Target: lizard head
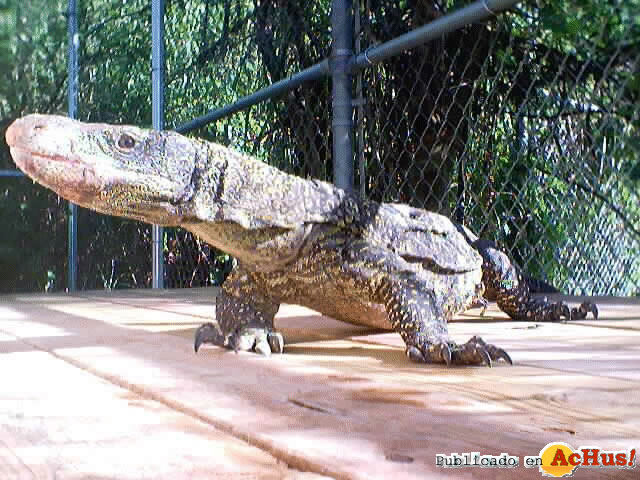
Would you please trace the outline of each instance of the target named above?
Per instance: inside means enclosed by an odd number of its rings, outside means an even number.
[[[197,143],[174,132],[148,130],[130,126],[82,123],[62,116],[32,114],[16,120],[7,130],[6,137],[13,158],[18,167],[37,182],[53,190],[61,196],[81,206],[107,214],[121,216],[163,225],[176,225],[190,215],[190,201],[194,193],[198,151]]]

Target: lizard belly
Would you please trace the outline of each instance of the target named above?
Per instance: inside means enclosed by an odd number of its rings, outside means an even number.
[[[342,268],[340,263],[335,261],[341,258],[338,253],[325,251],[319,254],[305,256],[285,270],[273,272],[256,272],[252,274],[261,289],[279,303],[287,303],[305,306],[332,318],[353,324],[391,330],[391,325],[383,305],[375,301],[376,286],[366,278],[358,278],[351,275],[348,268]],[[427,270],[421,272],[425,288],[434,292],[447,321],[457,313],[466,309],[479,294],[478,286],[481,279],[481,269],[452,275],[443,275]]]

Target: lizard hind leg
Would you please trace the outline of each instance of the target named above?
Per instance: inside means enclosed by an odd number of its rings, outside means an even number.
[[[474,244],[483,258],[483,282],[487,288],[495,293],[498,306],[514,320],[548,322],[582,319],[586,318],[590,312],[596,320],[598,316],[598,308],[594,303],[584,302],[578,307],[570,308],[566,303],[549,301],[546,297],[536,297],[532,295],[527,282],[523,275],[504,252],[498,250],[493,244],[478,241]]]

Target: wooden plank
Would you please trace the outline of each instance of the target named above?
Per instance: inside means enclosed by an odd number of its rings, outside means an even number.
[[[168,479],[218,478],[241,479],[251,478],[312,480],[324,478],[291,470],[271,455],[207,424],[129,390],[115,385],[37,348],[38,341],[25,343],[5,333],[0,339],[0,479],[5,480]]]
[[[283,307],[276,322],[288,341],[286,354],[269,358],[208,348],[195,356],[192,350],[193,326],[201,321],[200,309],[192,317],[180,302],[184,291],[156,293],[137,292],[121,295],[85,294],[81,297],[49,296],[38,299],[28,296],[4,297],[15,319],[0,322],[0,331],[18,339],[3,343],[6,352],[24,350],[24,344],[119,387],[243,439],[296,468],[343,478],[420,478],[435,477],[513,478],[512,470],[468,469],[461,471],[435,467],[435,454],[478,451],[485,454],[535,455],[549,441],[564,441],[574,446],[598,444],[604,448],[626,448],[640,443],[638,331],[626,329],[566,324],[542,325],[499,321],[483,318],[451,323],[452,336],[461,341],[476,333],[509,350],[518,365],[489,368],[450,368],[409,364],[398,336],[391,333],[376,333],[332,320],[299,308]],[[638,471],[581,469],[579,478],[633,478]],[[210,290],[187,291],[185,304],[202,308],[213,303]],[[518,477],[541,478],[537,469],[518,468]],[[77,382],[65,382],[73,389]]]

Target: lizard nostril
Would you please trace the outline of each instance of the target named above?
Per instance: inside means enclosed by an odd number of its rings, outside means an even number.
[[[40,130],[45,128],[45,126],[41,124],[37,124],[34,126],[34,130]]]

